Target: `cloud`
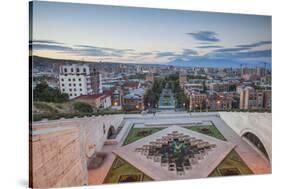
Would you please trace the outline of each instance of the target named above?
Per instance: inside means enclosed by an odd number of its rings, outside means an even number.
[[[60,45],[46,44],[33,44],[33,43],[29,45],[32,49],[39,50],[47,50],[62,51],[72,51],[74,50],[70,47]]]
[[[223,48],[223,46],[215,45],[208,45],[206,46],[197,46],[197,48],[204,49],[208,49],[219,48]]]
[[[194,38],[195,40],[209,42],[216,42],[220,41],[217,37],[217,33],[216,33],[212,31],[199,31],[195,33],[185,33],[187,34]]]
[[[28,45],[35,50],[50,50],[57,51],[61,53],[66,53],[81,56],[111,56],[120,57],[128,53],[131,53],[135,50],[131,49],[117,49],[111,48],[99,47],[87,45],[80,45],[68,46],[63,43],[58,42],[50,40],[34,40],[33,42]]]
[[[251,48],[258,47],[264,45],[270,44],[273,42],[269,41],[260,41],[258,42],[250,44],[238,45],[236,46],[238,47],[242,47]]]
[[[166,57],[174,56],[178,55],[174,52],[170,52],[168,51],[166,52],[157,52],[156,55],[158,57]]]
[[[260,50],[254,51],[244,52],[240,52],[236,54],[237,57],[242,58],[262,58],[271,57],[272,55],[272,50],[270,49],[266,50]]]
[[[205,55],[206,57],[213,58],[219,58],[231,60],[251,59],[256,59],[258,62],[258,59],[263,58],[271,58],[272,54],[271,49],[266,49],[268,50],[260,50],[242,51],[237,51],[239,50],[233,51],[229,51],[217,52],[217,51],[209,53],[210,54]]]
[[[36,44],[38,43],[43,44],[54,44],[61,45],[65,43],[58,42],[53,40],[33,40],[28,42],[31,44],[31,43],[33,44],[37,43]]]
[[[74,53],[79,55],[88,56],[113,56],[120,57],[125,54],[130,53],[134,51],[133,49],[118,49],[110,48],[100,47],[85,45],[75,45],[75,51]]]
[[[197,51],[190,49],[183,49],[182,55],[187,56],[193,56],[198,54]]]
[[[151,52],[139,52],[141,53],[137,53],[137,55],[145,56],[149,56],[154,54]]]
[[[238,47],[240,48],[235,47],[233,48],[224,48],[215,50],[215,52],[231,52],[229,53],[234,52],[242,51],[251,49],[250,48],[244,47]]]

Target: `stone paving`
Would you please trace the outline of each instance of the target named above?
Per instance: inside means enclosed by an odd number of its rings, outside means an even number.
[[[106,176],[110,169],[112,164],[114,161],[116,157],[117,156],[113,153],[111,152],[118,146],[116,145],[107,145],[103,148],[102,152],[107,154],[106,158],[105,158],[103,163],[102,166],[99,167],[95,169],[91,170],[88,171],[88,184],[91,185],[102,184]]]

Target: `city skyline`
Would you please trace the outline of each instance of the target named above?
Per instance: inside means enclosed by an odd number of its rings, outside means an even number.
[[[271,66],[271,17],[267,16],[231,14],[191,11],[126,7],[65,3],[60,3],[42,2],[38,1],[33,3],[33,26],[32,39],[33,55],[53,58],[78,60],[128,63],[171,64],[186,66],[193,66],[198,64],[215,65],[218,67],[224,67],[228,64],[235,65],[245,64],[254,65],[261,63],[267,63]]]

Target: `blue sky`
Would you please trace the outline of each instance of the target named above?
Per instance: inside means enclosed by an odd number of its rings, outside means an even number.
[[[230,61],[240,63],[254,64],[260,62],[264,62],[271,63],[271,16],[266,16],[231,14],[174,10],[120,7],[83,4],[46,2],[35,1],[33,8],[33,42],[34,54],[36,55],[54,58],[64,58],[80,60],[121,62],[128,63],[151,63],[162,64],[178,60],[190,63],[198,61],[212,61],[225,62]]]

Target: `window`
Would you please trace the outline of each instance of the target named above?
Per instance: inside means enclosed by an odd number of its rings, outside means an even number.
[[[81,78],[77,79],[80,81],[81,81]]]
[[[70,96],[72,96],[72,93],[70,93]]]
[[[79,82],[79,86],[82,86],[81,82],[80,84]]]
[[[69,81],[71,81],[70,77],[68,80]]]
[[[69,86],[71,86],[71,83],[69,83]]]
[[[71,72],[73,72],[73,68],[71,68]]]
[[[62,89],[63,93],[65,90],[66,89]]]
[[[76,91],[76,88],[74,88],[74,91]]]
[[[75,81],[75,78],[73,78],[73,81]]]
[[[74,95],[75,96],[77,96],[76,92]]]
[[[64,81],[63,77],[61,80],[62,81]]]
[[[61,85],[64,87],[64,84]]]
[[[69,90],[70,91],[72,91],[71,87]]]
[[[85,69],[84,67],[83,72],[86,73],[86,68]]]
[[[67,68],[64,68],[64,72],[67,72]]]
[[[82,88],[80,88],[80,91],[82,91]]]
[[[80,72],[80,69],[78,68],[75,70],[78,72]]]
[[[73,86],[75,87],[76,85],[74,82]]]

